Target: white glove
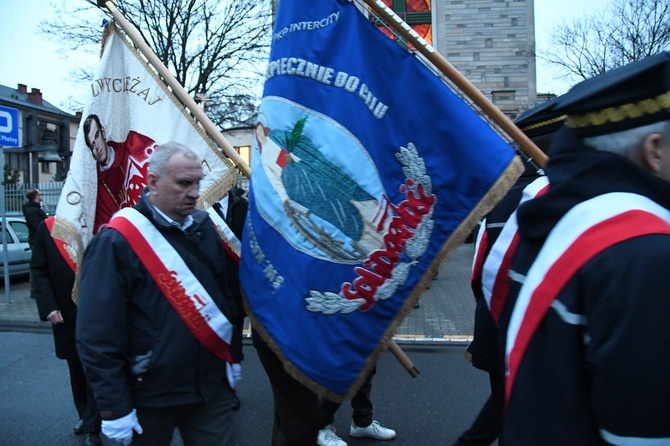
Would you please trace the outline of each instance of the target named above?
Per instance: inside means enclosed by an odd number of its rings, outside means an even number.
[[[101,424],[102,433],[110,439],[122,444],[124,446],[128,446],[132,443],[133,435],[133,431],[142,434],[143,430],[138,421],[135,408],[130,413],[123,417],[113,420],[103,420]]]
[[[238,385],[242,378],[242,369],[240,363],[226,363],[226,373],[229,384],[231,388],[236,389]]]

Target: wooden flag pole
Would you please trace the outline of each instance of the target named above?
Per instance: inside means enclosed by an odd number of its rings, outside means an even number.
[[[546,165],[548,158],[514,123],[466,78],[457,70],[450,63],[422,38],[404,21],[380,0],[362,0],[379,15],[385,18],[388,24],[392,27],[409,42],[478,106],[515,141],[519,144],[524,152],[532,158],[543,169]]]
[[[247,178],[251,178],[251,169],[206,115],[204,111],[186,91],[183,86],[179,83],[146,43],[140,34],[123,16],[114,5],[112,1],[98,0],[98,6],[107,8],[114,18],[131,40],[165,80],[172,89],[175,94],[198,120],[240,170]],[[412,377],[418,376],[419,372],[412,362],[392,339],[387,346]]]
[[[98,0],[98,6],[107,8],[121,28],[162,77],[165,81],[172,89],[174,93],[197,119],[208,133],[214,139],[224,152],[247,178],[250,178],[251,173],[251,169],[214,124],[208,117],[203,110],[188,93],[146,43],[137,30],[123,16],[114,5],[112,1]]]
[[[406,369],[412,378],[416,378],[420,374],[419,370],[415,367],[413,363],[409,358],[400,348],[395,341],[391,340],[388,345],[389,350],[396,358]]]

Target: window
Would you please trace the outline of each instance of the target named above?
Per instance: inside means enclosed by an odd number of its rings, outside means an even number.
[[[8,230],[6,236],[7,244],[15,244],[15,242]],[[0,243],[2,240],[2,236],[1,231],[3,231],[3,228],[1,222],[0,224]]]
[[[515,100],[515,91],[511,90],[507,91],[493,91],[492,94],[493,103],[496,104],[502,102],[516,101]]]
[[[9,221],[9,225],[13,230],[19,240],[19,243],[28,243],[29,235],[28,227],[26,223],[21,221]]]
[[[58,142],[60,137],[60,127],[53,123],[43,121],[39,120],[38,123],[38,144],[46,146],[51,144],[56,150],[59,146]]]
[[[241,157],[245,162],[248,165],[250,165],[250,159],[251,147],[246,145],[244,146],[240,146],[236,147],[237,151]]]
[[[384,4],[395,12],[399,16],[421,37],[428,43],[432,45],[432,31],[431,0],[382,0]],[[393,38],[390,32],[385,26],[378,24],[383,32]]]

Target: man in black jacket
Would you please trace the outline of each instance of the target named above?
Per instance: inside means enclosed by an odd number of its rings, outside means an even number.
[[[33,247],[33,243],[38,224],[47,217],[46,213],[42,210],[41,205],[42,198],[38,189],[30,189],[26,194],[27,201],[23,206],[22,210],[26,221],[29,233],[29,246]]]
[[[567,115],[566,127],[556,133],[546,170],[550,185],[548,192],[520,206],[517,214],[519,242],[509,268],[510,292],[500,322],[505,341],[506,408],[501,443],[513,445],[535,445],[670,444],[670,385],[670,357],[665,353],[670,345],[670,162],[670,53],[664,52],[586,80],[572,88],[556,110]]]
[[[104,230],[97,234],[86,249],[82,265],[77,333],[78,350],[102,415],[102,431],[108,437],[125,445],[169,445],[176,426],[186,445],[231,445],[233,427],[231,405],[235,387],[240,377],[230,366],[241,353],[241,340],[230,321],[237,321],[238,308],[228,289],[225,253],[221,239],[207,212],[196,209],[203,172],[199,157],[193,152],[179,143],[168,143],[157,147],[150,159],[148,185],[136,207],[119,210]]]
[[[100,419],[93,395],[87,381],[76,349],[75,338],[75,328],[77,307],[72,298],[72,291],[75,279],[75,262],[68,262],[64,256],[68,254],[63,250],[59,249],[58,240],[54,240],[51,235],[55,217],[51,216],[39,223],[35,236],[31,259],[31,297],[35,299],[40,319],[44,321],[49,321],[52,325],[56,356],[67,361],[73,398],[80,420],[75,426],[75,434],[86,433],[86,445],[102,444],[99,436],[100,428]]]

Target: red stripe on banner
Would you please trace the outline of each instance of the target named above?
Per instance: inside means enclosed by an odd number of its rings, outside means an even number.
[[[229,344],[222,340],[218,335],[207,323],[181,285],[175,278],[171,271],[167,271],[163,263],[137,227],[124,217],[116,217],[107,226],[117,230],[124,235],[135,253],[146,267],[155,282],[166,298],[199,341],[216,356],[228,362],[232,362]]]
[[[76,273],[77,269],[77,265],[70,256],[65,247],[65,243],[61,240],[53,237],[52,233],[55,220],[55,216],[49,216],[45,221],[48,230],[57,248],[61,255],[72,271]]]
[[[531,339],[550,307],[553,301],[571,278],[582,266],[599,253],[616,244],[635,237],[654,234],[663,234],[670,235],[670,228],[667,222],[656,216],[647,212],[638,210],[632,210],[603,221],[589,228],[576,239],[548,270],[543,280],[533,292],[514,344],[509,355],[508,373],[506,379],[505,393],[506,405],[509,402],[513,386],[521,361]],[[630,225],[632,219],[636,223]]]

